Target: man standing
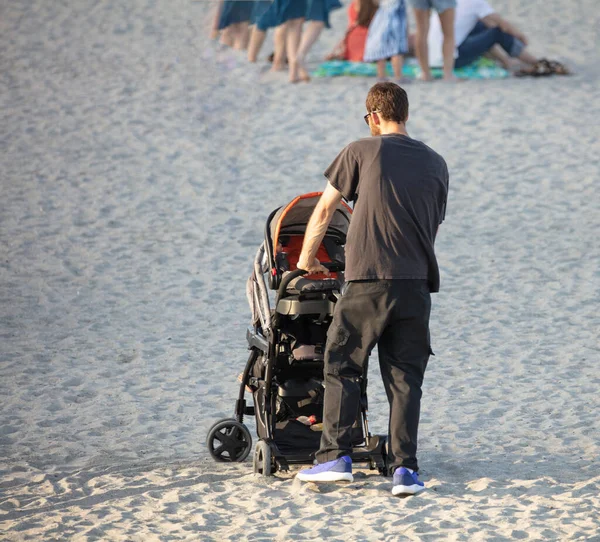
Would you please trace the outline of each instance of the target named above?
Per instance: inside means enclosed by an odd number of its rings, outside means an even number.
[[[390,407],[388,456],[394,477],[393,494],[413,494],[423,489],[423,483],[419,481],[416,453],[422,381],[431,351],[429,337],[430,293],[439,291],[439,272],[434,251],[434,243],[438,226],[444,220],[448,187],[448,171],[444,159],[423,143],[409,137],[406,130],[408,103],[406,92],[395,83],[378,83],[371,88],[366,99],[366,120],[374,137],[354,141],[344,149],[324,173],[329,182],[308,224],[298,267],[312,273],[325,271],[315,256],[341,197],[354,203],[354,211],[347,237],[346,250],[346,290],[337,304],[328,334],[325,357],[325,387],[323,433],[315,467],[301,471],[297,476],[302,481],[352,481],[351,430],[359,412],[362,381],[372,349],[378,344],[381,372]]]
[[[431,81],[432,79],[429,62],[428,37],[431,13],[431,9],[435,9],[438,13],[437,21],[443,33],[443,41],[441,41],[443,54],[444,81],[457,81],[453,73],[455,41],[454,32],[454,23],[456,0],[408,0],[414,9],[416,26],[415,51],[421,70],[421,79],[425,81]]]

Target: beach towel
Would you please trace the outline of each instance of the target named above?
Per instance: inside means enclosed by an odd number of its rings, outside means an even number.
[[[313,73],[313,77],[361,76],[372,77],[377,77],[376,64],[335,60],[333,61],[327,61],[319,65]],[[455,74],[458,78],[467,79],[502,79],[509,76],[509,72],[498,65],[492,59],[480,58],[475,62],[462,68],[455,70]],[[403,69],[403,75],[408,78],[416,78],[420,74],[420,70],[417,60],[412,58],[405,61]],[[442,68],[432,68],[431,73],[434,78],[441,78],[443,74]],[[386,69],[388,75],[393,77],[393,71],[390,63],[388,62]]]

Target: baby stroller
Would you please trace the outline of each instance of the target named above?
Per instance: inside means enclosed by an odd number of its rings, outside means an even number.
[[[253,273],[248,281],[247,293],[252,313],[252,324],[247,331],[249,357],[242,375],[239,395],[235,405],[234,418],[219,420],[209,431],[207,441],[208,451],[217,462],[242,462],[250,453],[252,441],[249,431],[243,423],[244,415],[255,416],[258,438],[254,455],[254,472],[267,476],[279,470],[288,470],[290,464],[312,464],[319,446],[322,428],[324,352],[327,332],[343,282],[344,245],[352,211],[345,203],[339,203],[317,255],[321,263],[330,270],[330,275],[306,275],[305,271],[296,268],[307,223],[322,193],[316,192],[298,196],[288,204],[273,211],[267,219],[264,242],[255,256]],[[362,401],[353,430],[353,462],[367,462],[370,468],[386,474],[386,437],[371,435],[368,431],[366,377],[362,385]],[[244,398],[246,390],[252,393],[253,405],[249,406]],[[268,291],[275,292],[272,310]]]

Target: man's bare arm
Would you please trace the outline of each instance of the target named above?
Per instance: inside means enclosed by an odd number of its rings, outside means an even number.
[[[306,270],[311,273],[327,271],[316,258],[316,255],[337,207],[342,198],[342,194],[328,182],[328,184],[318,202],[308,223],[304,238],[302,250],[298,261],[297,268]]]
[[[495,12],[481,19],[483,23],[489,28],[499,27],[502,31],[515,37],[520,40],[526,45],[528,45],[528,41],[525,35],[513,25],[505,19]]]

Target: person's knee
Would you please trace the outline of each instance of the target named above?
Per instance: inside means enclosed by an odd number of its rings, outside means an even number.
[[[505,34],[499,26],[495,26],[489,30],[494,38],[499,41]]]
[[[454,48],[455,44],[455,42],[454,33],[452,32],[451,34],[443,36],[443,41],[442,46],[445,47],[450,47]]]
[[[363,376],[363,368],[360,364],[355,362],[346,352],[342,351],[330,352],[325,357],[324,373],[341,379],[355,379]]]

